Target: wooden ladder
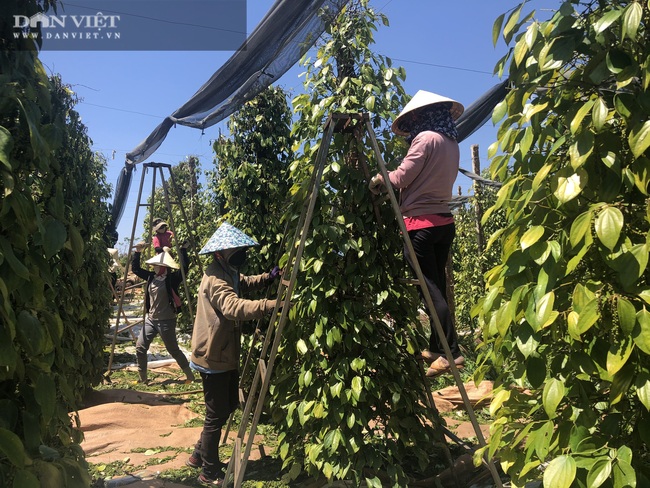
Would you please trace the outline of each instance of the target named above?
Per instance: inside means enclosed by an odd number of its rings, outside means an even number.
[[[290,298],[293,293],[316,203],[328,153],[334,132],[352,132],[360,141],[364,131],[369,139],[383,180],[389,182],[388,174],[368,113],[332,113],[323,126],[323,137],[315,159],[307,196],[295,232],[286,269],[291,271],[289,278],[280,281],[276,302],[255,369],[253,380],[244,405],[241,421],[233,451],[225,476],[225,484],[229,485],[232,475],[235,488],[241,487],[254,438],[268,391],[277,353],[289,312]],[[452,355],[420,267],[416,260],[414,269],[417,279],[411,283],[419,285],[433,321],[435,330],[440,338],[454,378],[475,432],[480,447],[486,446],[486,442]],[[390,201],[406,247],[411,255],[416,256],[394,192],[390,185],[386,185],[387,196],[371,196],[377,222],[382,224],[378,205]],[[424,400],[439,438],[446,451],[447,461],[451,467],[453,463],[444,437],[445,431],[429,390],[422,392]],[[494,463],[485,455],[483,459],[493,478],[496,487],[503,487]],[[371,176],[365,157],[359,153],[361,168],[368,182]],[[244,403],[245,394],[240,384],[240,402]],[[422,385],[428,385],[421,367]],[[228,432],[226,428],[222,443],[226,443]]]
[[[158,173],[162,186],[166,210],[169,217],[168,221],[170,229],[176,237],[175,223],[171,204],[177,205],[181,212],[182,219],[188,229],[191,248],[202,276],[203,267],[198,255],[198,249],[194,231],[187,216],[180,197],[180,193],[169,164],[152,162],[143,164],[143,169],[138,194],[138,198],[130,237],[124,276],[124,284],[126,284],[128,273],[130,266],[140,207],[149,207],[151,211],[148,235],[149,242],[151,242],[153,222],[153,210],[155,206],[156,182]],[[110,376],[118,333],[128,330],[144,321],[144,319],[130,323],[120,329],[120,317],[124,316],[124,297],[127,286],[123,286],[119,295],[117,315],[110,354],[107,368],[106,377]],[[182,265],[179,270],[182,274],[184,288],[190,315],[193,323],[194,312],[186,274]],[[150,203],[142,203],[143,190],[146,176],[150,170],[152,171],[151,192]],[[180,256],[180,246],[175,236],[173,243],[177,256]],[[171,191],[176,200],[171,201]],[[164,170],[169,174],[166,179]]]

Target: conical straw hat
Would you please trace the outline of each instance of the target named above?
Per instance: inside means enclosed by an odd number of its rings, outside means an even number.
[[[147,264],[154,266],[163,266],[169,268],[175,269],[179,269],[179,265],[175,261],[170,254],[170,250],[168,247],[164,247],[162,252],[158,254],[152,258],[146,261],[146,265]]]
[[[215,232],[210,238],[199,252],[199,254],[209,254],[218,251],[229,249],[234,249],[245,248],[259,245],[256,241],[237,228],[226,222],[224,222]]]
[[[169,227],[166,221],[160,221],[160,222],[156,224],[153,228],[153,231],[156,232],[164,226],[167,227]]]
[[[393,122],[391,128],[394,133],[403,136],[407,136],[410,134],[399,127],[400,123],[404,120],[405,115],[428,106],[444,103],[451,103],[451,107],[450,111],[453,119],[456,120],[461,116],[464,111],[464,108],[462,104],[452,99],[430,92],[422,90],[419,90],[407,104],[398,116]]]

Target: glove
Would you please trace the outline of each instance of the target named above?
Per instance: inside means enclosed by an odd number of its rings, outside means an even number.
[[[280,276],[281,276],[282,272],[279,266],[275,266],[270,272],[270,277],[273,281],[274,280]]]
[[[381,175],[377,173],[371,180],[369,184],[369,189],[374,195],[378,195],[384,191],[385,187],[383,179]]]

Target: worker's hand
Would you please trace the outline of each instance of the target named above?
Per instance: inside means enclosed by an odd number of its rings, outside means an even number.
[[[141,241],[134,245],[134,250],[139,253],[142,252],[143,249],[149,245],[145,242]]]
[[[284,299],[280,304],[280,306],[278,312],[279,313],[281,313],[283,310],[285,303]],[[289,301],[287,301],[286,304],[288,310],[289,310],[294,306],[293,302]]]
[[[267,300],[266,307],[266,313],[272,313],[275,307],[275,304],[276,300]],[[284,299],[280,304],[278,311],[278,313],[281,313],[283,309],[284,305]],[[287,306],[290,310],[293,307],[293,303],[289,301]]]
[[[278,278],[283,275],[283,270],[280,269],[279,266],[275,266],[270,272],[270,277],[273,281],[274,280]]]
[[[380,174],[376,174],[371,180],[369,184],[369,190],[375,195],[382,193],[385,189],[383,178]]]

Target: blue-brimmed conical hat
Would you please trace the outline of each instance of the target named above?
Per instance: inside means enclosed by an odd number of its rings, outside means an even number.
[[[218,251],[230,249],[246,248],[259,245],[256,241],[237,228],[226,222],[220,226],[205,244],[198,254],[208,254]]]

